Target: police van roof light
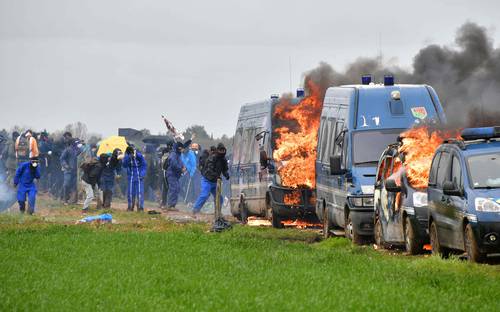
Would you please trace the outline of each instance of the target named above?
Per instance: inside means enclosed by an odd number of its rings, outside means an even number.
[[[385,75],[384,78],[384,85],[387,86],[393,86],[394,84],[394,76],[392,75]]]
[[[279,95],[277,94],[271,94],[270,98],[273,99],[279,99]]]
[[[372,76],[370,75],[363,75],[362,78],[362,84],[365,85],[369,85],[372,81]]]
[[[494,138],[500,138],[500,126],[496,126],[498,127],[491,127],[471,128],[467,128],[462,131],[461,135],[464,140],[475,140],[484,139],[486,140]]]
[[[305,93],[303,88],[298,88],[296,91],[296,96],[297,98],[302,97],[304,97]]]

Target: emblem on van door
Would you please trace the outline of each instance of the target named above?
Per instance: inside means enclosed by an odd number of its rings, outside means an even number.
[[[428,115],[425,107],[412,107],[411,109],[412,115],[416,118],[421,119],[425,119],[427,116]]]

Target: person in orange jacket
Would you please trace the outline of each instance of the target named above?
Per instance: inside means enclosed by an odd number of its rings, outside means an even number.
[[[39,154],[38,144],[31,130],[27,130],[24,134],[19,136],[16,140],[15,145],[16,157],[18,164],[25,162],[32,158],[38,158]]]

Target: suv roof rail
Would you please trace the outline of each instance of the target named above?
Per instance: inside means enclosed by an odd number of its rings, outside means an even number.
[[[464,141],[459,139],[451,138],[444,140],[443,144],[453,144],[458,145],[459,148],[463,150],[467,149],[466,148],[466,145]]]

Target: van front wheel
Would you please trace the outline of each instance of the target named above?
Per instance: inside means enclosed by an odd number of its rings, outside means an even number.
[[[354,243],[358,245],[362,245],[363,241],[362,236],[358,233],[353,224],[351,214],[348,214],[347,219],[345,225],[345,230],[344,228],[346,238],[351,240]]]
[[[273,228],[283,228],[283,223],[282,225],[281,219],[277,213],[276,213],[274,209],[272,209],[272,217],[271,219]]]
[[[418,254],[422,251],[423,245],[417,235],[416,230],[413,225],[409,217],[407,216],[405,220],[405,225],[404,229],[405,237],[405,244],[406,250],[409,254],[414,255]]]

